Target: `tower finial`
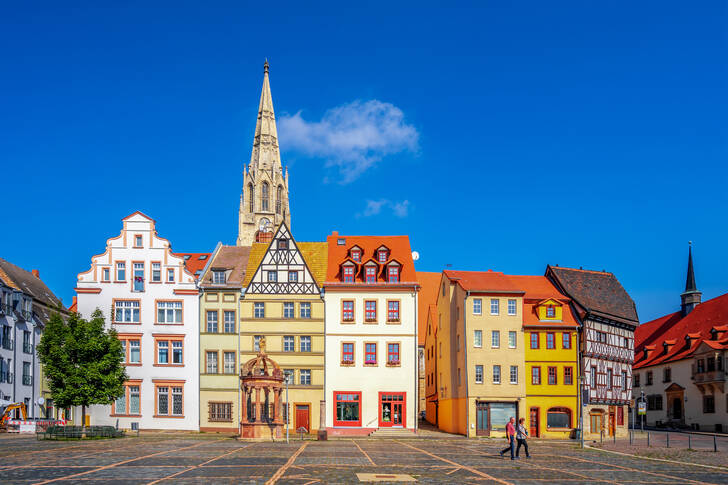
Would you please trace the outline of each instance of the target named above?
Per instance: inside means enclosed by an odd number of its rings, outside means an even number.
[[[264,64],[264,74],[267,74],[269,71],[269,64],[267,59],[266,57]]]
[[[681,294],[681,304],[683,316],[685,316],[697,306],[701,301],[702,294],[697,289],[694,271],[692,253],[692,241],[689,241],[689,249],[687,273],[686,281],[685,292]]]

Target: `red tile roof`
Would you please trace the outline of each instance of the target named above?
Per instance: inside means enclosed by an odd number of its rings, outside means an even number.
[[[635,331],[635,361],[634,368],[646,367],[662,363],[680,360],[690,357],[694,351],[703,342],[713,348],[728,349],[728,337],[726,330],[728,319],[728,293],[697,305],[693,311],[683,318],[681,312],[672,313],[640,325]],[[716,340],[712,340],[711,331],[714,327],[719,336]],[[687,346],[685,337],[691,337],[691,346]],[[644,352],[645,348],[652,351],[645,359]]]
[[[185,258],[185,266],[186,270],[193,274],[196,280],[201,274],[195,274],[199,271],[202,271],[207,263],[212,253],[172,253],[176,256]],[[186,256],[190,256],[187,259]]]
[[[545,276],[519,275],[508,275],[508,279],[525,292],[523,296],[524,301],[523,316],[523,326],[564,327],[578,328],[578,325],[576,317],[570,304],[571,300],[565,295],[557,289],[555,285]],[[562,304],[562,321],[545,321],[539,320],[537,312],[537,307],[539,303],[547,299],[552,299],[557,301]]]
[[[376,258],[375,253],[378,248],[385,245],[389,250],[389,257],[386,263],[379,265],[384,266],[394,260],[402,266],[399,277],[401,284],[417,284],[417,280],[408,236],[344,236],[335,232],[327,237],[328,251],[328,265],[325,285],[341,284],[340,266],[342,262],[348,258],[349,250],[354,246],[360,247],[362,251],[360,268],[364,263]],[[378,273],[378,283],[386,284],[382,267]],[[363,283],[358,279],[356,283]]]
[[[485,271],[461,271],[445,270],[444,273],[449,279],[455,282],[466,291],[488,293],[496,293],[523,294],[524,292],[510,277],[501,272],[495,272],[491,270]]]
[[[423,346],[425,342],[426,327],[428,315],[428,309],[432,306],[436,305],[440,281],[442,276],[441,273],[429,272],[415,272],[421,287],[418,296],[418,339],[419,345]]]

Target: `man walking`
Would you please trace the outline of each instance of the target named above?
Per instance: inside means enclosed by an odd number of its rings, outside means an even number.
[[[515,418],[510,416],[510,419],[506,426],[506,438],[509,443],[508,447],[499,452],[502,458],[505,452],[510,451],[510,456],[511,460],[515,459],[514,453],[515,445],[515,436],[516,432],[515,425]]]

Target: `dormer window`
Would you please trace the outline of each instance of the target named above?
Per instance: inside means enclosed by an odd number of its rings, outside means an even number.
[[[389,283],[398,283],[399,281],[399,266],[395,265],[391,265],[388,267],[387,274],[387,278]]]
[[[384,263],[387,261],[388,257],[388,250],[385,248],[380,248],[377,252],[377,259],[380,263]]]
[[[354,283],[354,267],[353,263],[348,265],[344,265],[342,268],[342,278],[344,283]]]
[[[213,283],[216,284],[225,284],[226,282],[226,275],[225,271],[221,270],[214,270],[212,271],[213,275]]]
[[[549,318],[555,318],[555,308],[553,305],[549,305],[546,309],[546,317]]]
[[[288,239],[284,239],[282,238],[277,240],[277,249],[280,250],[286,250],[289,248]]]
[[[376,268],[374,265],[370,265],[365,268],[365,279],[366,283],[376,283]]]
[[[350,254],[352,260],[358,263],[361,261],[361,256],[362,252],[360,248],[356,247],[351,249]]]

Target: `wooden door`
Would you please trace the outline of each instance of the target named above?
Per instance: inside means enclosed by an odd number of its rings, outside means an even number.
[[[489,435],[489,411],[487,403],[480,403],[480,402],[476,404],[476,435],[481,436],[485,436]]]
[[[609,436],[614,436],[615,432],[616,432],[615,427],[615,414],[613,411],[609,413]]]
[[[301,427],[306,428],[306,432],[310,432],[310,425],[309,418],[310,414],[309,405],[295,404],[295,428],[297,432]]]
[[[530,427],[529,431],[530,437],[535,438],[539,437],[539,428],[540,430],[539,421],[539,408],[533,407],[530,410]]]

